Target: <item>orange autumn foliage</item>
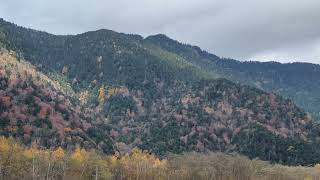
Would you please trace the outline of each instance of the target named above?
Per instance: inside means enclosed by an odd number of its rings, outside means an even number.
[[[0,137],[0,166],[1,170],[0,179],[55,179],[60,180],[64,179],[77,180],[105,179],[140,180],[147,180],[151,179],[164,180],[176,179],[174,180],[195,179],[203,180],[212,179],[226,180],[249,179],[262,179],[271,180],[276,179],[281,180],[316,179],[320,179],[320,165],[318,164],[313,167],[291,167],[271,164],[267,162],[256,160],[251,160],[243,156],[235,155],[228,155],[221,153],[211,153],[205,154],[193,153],[189,153],[182,155],[171,155],[164,159],[160,159],[148,152],[137,149],[133,149],[130,153],[123,155],[116,153],[112,156],[105,155],[92,150],[88,151],[79,147],[75,148],[73,152],[67,153],[60,147],[54,150],[49,150],[23,147],[18,144],[11,138]]]
[[[88,154],[85,150],[78,147],[77,147],[73,153],[72,152],[71,158],[76,161],[81,162],[85,161],[88,157]]]
[[[54,152],[53,150],[53,154],[54,158],[60,159],[64,157],[65,155],[64,150],[60,147],[58,147]]]

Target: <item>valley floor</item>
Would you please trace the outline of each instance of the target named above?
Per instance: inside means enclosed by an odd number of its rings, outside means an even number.
[[[244,156],[236,155],[229,155],[221,153],[211,153],[205,154],[193,153],[189,153],[181,155],[168,155],[166,159],[159,159],[150,153],[136,149],[129,154],[121,155],[117,153],[111,156],[104,155],[94,151],[88,151],[78,148],[72,151],[67,151],[60,148],[48,150],[33,148],[25,148],[16,143],[13,139],[9,138],[0,137],[0,179],[6,180],[25,179],[49,180],[60,179],[70,180],[95,179],[136,180],[160,180],[165,179],[182,180],[256,180],[260,179],[267,180],[316,180],[320,179],[320,164],[313,167],[292,167],[280,165],[273,165],[267,162],[258,160],[250,160]]]

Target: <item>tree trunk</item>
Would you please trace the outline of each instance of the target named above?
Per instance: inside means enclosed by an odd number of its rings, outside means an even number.
[[[98,180],[98,166],[96,164],[96,171],[95,180]]]
[[[49,176],[51,165],[50,158],[49,161],[49,162],[46,175],[46,180],[50,179],[49,178]]]
[[[32,161],[32,179],[35,180],[35,158],[33,154]]]

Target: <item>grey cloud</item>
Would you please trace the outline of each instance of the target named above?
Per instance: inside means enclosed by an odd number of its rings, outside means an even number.
[[[0,17],[24,26],[42,30],[57,34],[74,34],[102,28],[111,29],[122,32],[140,34],[145,36],[158,33],[164,33],[177,40],[196,45],[220,56],[245,60],[249,59],[262,60],[276,60],[284,62],[297,61],[304,61],[316,63],[320,63],[320,11],[320,0],[314,0],[295,1],[289,0],[245,0],[239,1],[223,0],[115,0],[30,0],[26,1],[16,0],[0,0]]]

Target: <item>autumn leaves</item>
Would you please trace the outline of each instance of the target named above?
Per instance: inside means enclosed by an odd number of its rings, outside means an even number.
[[[167,166],[167,161],[158,159],[153,155],[137,149],[133,150],[132,153],[121,156],[118,154],[111,156],[107,156],[99,153],[93,150],[88,151],[78,147],[71,151],[66,151],[59,147],[54,150],[45,150],[33,148],[24,148],[16,143],[15,144],[13,139],[7,139],[3,137],[0,137],[0,179],[24,179],[41,180],[64,179],[69,180],[78,179],[141,179],[164,179],[166,174]]]
[[[245,157],[237,155],[228,155],[221,153],[211,153],[205,154],[193,153],[189,153],[182,155],[169,155],[164,159],[160,159],[148,152],[137,149],[134,149],[130,152],[122,155],[118,153],[111,155],[105,155],[93,150],[86,150],[78,147],[72,150],[64,150],[59,147],[55,149],[47,149],[25,148],[16,143],[10,138],[0,137],[0,179],[7,180],[23,179],[30,180],[102,180],[106,179],[123,180],[195,180],[209,180],[213,179],[222,180],[252,180],[256,179],[275,180],[273,179],[282,180],[320,179],[320,166],[310,167],[292,167],[277,165],[272,165],[267,162],[256,160],[250,160]]]

